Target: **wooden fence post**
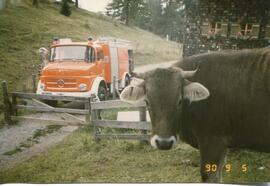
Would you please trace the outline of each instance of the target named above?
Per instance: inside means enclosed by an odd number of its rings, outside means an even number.
[[[27,91],[26,83],[23,83],[22,87],[23,85],[22,90],[22,91],[26,93]]]
[[[90,121],[91,111],[91,98],[89,97],[87,102],[85,104],[85,110],[88,110],[88,114],[85,115],[85,122],[88,123],[90,124],[88,125],[92,125],[91,121],[90,123],[91,119]]]
[[[36,75],[34,74],[32,74],[32,82],[33,80],[32,84],[33,82],[32,87],[32,92],[35,93],[36,91]]]
[[[99,110],[91,110],[91,123],[94,129],[95,135],[95,141],[98,142],[101,140],[96,136],[101,133],[99,131],[98,129],[94,123],[94,119],[95,121],[98,117],[97,116],[98,112],[97,111]]]
[[[117,77],[113,76],[113,99],[116,99],[116,78]]]
[[[147,121],[146,114],[146,107],[142,107],[139,109],[139,113],[140,121]],[[147,131],[146,130],[142,130],[142,134],[147,134]]]
[[[101,140],[97,137],[100,132],[98,130],[95,124],[94,125],[94,120],[96,120],[98,118],[97,113],[98,115],[97,111],[99,110],[94,110],[91,108],[91,104],[90,107],[89,111],[91,115],[90,120],[91,118],[91,122],[90,122],[93,127],[94,131],[94,139],[97,143],[98,142]],[[93,101],[91,96],[90,102],[91,101]]]
[[[3,81],[2,84],[3,97],[4,103],[4,117],[6,124],[12,124],[11,116],[12,112],[12,106],[8,96],[8,92],[7,85],[6,81]]]
[[[12,95],[12,111],[13,115],[17,115],[16,116],[18,115],[18,111],[16,107],[17,103],[17,100],[15,95],[13,93]]]
[[[140,121],[146,121],[146,108],[145,107],[141,107],[139,113],[140,111]]]

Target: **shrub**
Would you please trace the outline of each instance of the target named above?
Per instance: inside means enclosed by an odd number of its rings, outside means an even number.
[[[68,3],[68,0],[62,0],[62,6],[60,12],[62,15],[69,16],[71,15],[71,11],[70,7]]]

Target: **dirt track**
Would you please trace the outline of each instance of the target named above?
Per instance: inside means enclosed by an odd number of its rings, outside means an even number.
[[[22,121],[13,126],[7,126],[3,127],[0,131],[0,169],[3,170],[11,168],[16,165],[31,158],[32,157],[37,155],[47,150],[51,146],[63,140],[66,136],[78,128],[75,126],[65,126],[56,131],[51,133],[47,133],[45,136],[41,136],[33,140],[33,136],[38,132],[36,131],[41,131],[45,129],[49,124],[45,124],[30,122]],[[46,118],[50,117],[52,119],[58,119],[62,116],[59,114],[38,113],[40,114],[33,114],[29,116],[39,118]],[[30,147],[27,147],[26,144],[30,144]]]
[[[44,124],[29,122],[22,121],[13,126],[6,126],[0,129],[0,169],[5,170],[11,168],[16,165],[31,158],[32,157],[37,155],[45,151],[50,147],[61,141],[68,135],[78,128],[74,126],[65,126],[56,131],[52,133],[49,133],[36,139],[35,143],[34,143],[29,147],[25,147],[23,144],[27,142],[32,138],[36,131],[41,130],[46,128],[50,124]],[[135,72],[143,72],[157,68],[165,68],[171,65],[177,61],[170,61],[172,62],[157,64],[153,64],[140,66],[135,69]],[[52,119],[57,119],[61,118],[63,114],[56,114],[40,113],[38,114],[32,114],[31,117],[42,118],[46,118],[50,117]]]
[[[157,68],[166,68],[177,62],[178,61],[171,61],[169,62],[156,64],[152,64],[139,66],[137,68],[136,67],[134,71],[137,72],[144,72]]]

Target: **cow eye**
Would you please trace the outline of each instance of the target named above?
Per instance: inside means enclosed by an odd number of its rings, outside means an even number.
[[[182,99],[179,99],[177,103],[177,106],[180,107],[182,106]]]

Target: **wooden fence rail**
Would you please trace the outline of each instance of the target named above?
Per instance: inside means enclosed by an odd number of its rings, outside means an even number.
[[[95,138],[98,140],[105,138],[131,139],[132,140],[133,139],[145,141],[149,141],[150,137],[146,132],[151,130],[151,123],[146,121],[146,106],[145,102],[139,102],[135,104],[124,102],[120,100],[110,100],[112,101],[95,102],[91,103],[91,122],[94,127],[95,131]],[[114,109],[118,109],[121,108],[139,108],[140,120],[141,121],[122,121],[102,120],[97,118],[97,112],[100,110]],[[96,129],[99,127],[119,128],[126,129],[134,129],[139,130],[143,133],[141,134],[115,134],[117,133],[108,134],[100,133],[100,130]]]
[[[8,95],[12,95],[18,98],[29,99],[46,100],[50,100],[67,101],[82,102],[86,102],[92,97],[82,97],[66,96],[60,96],[43,94],[43,95],[32,93],[13,92]]]
[[[132,104],[130,103],[124,102],[120,100],[111,100],[109,101],[95,102],[91,103],[92,110],[103,110],[108,109],[123,108],[146,107],[146,106],[145,102],[140,102]]]
[[[79,114],[88,114],[89,111],[87,110],[78,109],[62,108],[54,108],[46,107],[32,106],[20,105],[16,105],[15,107],[16,109],[20,109],[36,111],[49,112],[62,113]]]
[[[149,130],[151,129],[150,124],[150,122],[140,121],[124,121],[106,120],[94,120],[92,124],[98,127],[100,126],[101,127],[118,128],[132,129]]]

